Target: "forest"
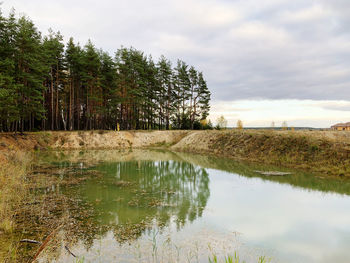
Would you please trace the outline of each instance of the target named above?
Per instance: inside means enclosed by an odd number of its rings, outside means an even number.
[[[81,130],[104,129],[108,130],[167,129],[204,129],[212,126],[206,121],[210,108],[210,92],[202,72],[179,59],[175,65],[163,55],[156,61],[150,56],[134,48],[120,47],[112,57],[108,52],[96,48],[90,40],[83,46],[71,39],[66,44],[61,33],[50,30],[46,36],[42,36],[32,21],[26,16],[17,16],[13,10],[6,18],[0,11],[0,131],[5,132],[53,130]]]

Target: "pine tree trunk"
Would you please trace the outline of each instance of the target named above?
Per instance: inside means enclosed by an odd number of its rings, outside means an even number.
[[[58,65],[57,63],[56,70],[56,111],[55,109],[56,116],[55,114],[56,120],[56,130],[59,130],[59,103],[58,105],[59,99],[59,87],[58,70]]]
[[[69,114],[68,120],[68,124],[69,130],[72,130],[72,82],[70,77],[69,84],[69,111],[68,116]]]
[[[190,129],[193,130],[194,122],[192,114],[193,114],[192,110],[193,104],[192,104],[193,102],[194,88],[192,84],[191,90],[190,105],[190,112],[189,116],[190,120]]]
[[[54,130],[54,104],[53,106],[54,102],[54,99],[53,95],[54,97],[53,88],[53,77],[52,66],[51,69],[51,76],[50,89],[51,103],[50,101],[51,107],[51,130]]]
[[[74,107],[75,93],[74,84],[74,80],[73,76],[71,82],[72,94],[72,98],[71,100],[72,104],[71,115],[70,130],[73,130],[74,128],[74,124],[75,118],[74,109],[75,105]]]
[[[76,103],[76,115],[77,113],[76,119],[77,125],[77,129],[80,130],[80,113],[81,107],[80,102],[79,87],[80,89],[79,85],[77,85],[77,89],[75,90],[77,90]]]

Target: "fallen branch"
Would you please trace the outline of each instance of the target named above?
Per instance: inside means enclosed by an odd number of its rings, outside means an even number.
[[[68,252],[70,254],[74,257],[76,258],[77,256],[71,252],[67,245],[64,246],[65,248]]]
[[[289,172],[271,171],[263,171],[255,170],[254,172],[258,173],[262,175],[269,176],[283,176],[289,175],[293,174]]]
[[[45,248],[48,244],[49,242],[56,233],[61,227],[60,225],[58,228],[57,228],[49,234],[43,242],[42,244],[37,251],[32,261],[32,263],[34,263],[37,258],[40,254]]]
[[[25,243],[40,244],[42,243],[39,241],[28,239],[22,239],[24,240],[20,240],[20,242]]]

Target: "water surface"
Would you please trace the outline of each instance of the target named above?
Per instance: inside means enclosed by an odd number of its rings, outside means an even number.
[[[350,243],[350,181],[342,178],[328,178],[291,171],[292,175],[282,176],[261,176],[255,170],[273,170],[286,171],[282,168],[243,164],[229,160],[205,156],[158,151],[138,150],[134,151],[121,151],[54,152],[50,155],[38,156],[37,165],[38,171],[36,176],[45,175],[55,179],[55,184],[35,190],[37,195],[56,195],[65,204],[57,216],[65,225],[60,229],[61,243],[45,255],[42,259],[60,262],[74,262],[73,257],[66,252],[65,245],[79,257],[84,257],[85,262],[207,262],[210,255],[214,253],[220,257],[236,252],[247,262],[257,262],[258,256],[264,256],[273,262],[349,262],[350,254],[348,247]]]

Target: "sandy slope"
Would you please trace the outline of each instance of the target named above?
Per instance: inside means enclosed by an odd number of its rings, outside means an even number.
[[[283,131],[261,130],[228,130],[226,131],[100,131],[52,132],[27,133],[24,135],[0,134],[0,162],[6,160],[9,152],[51,148],[67,150],[74,149],[117,149],[151,147],[163,147],[176,151],[202,153],[238,159],[304,169],[319,173],[350,176],[350,132],[314,131]]]

